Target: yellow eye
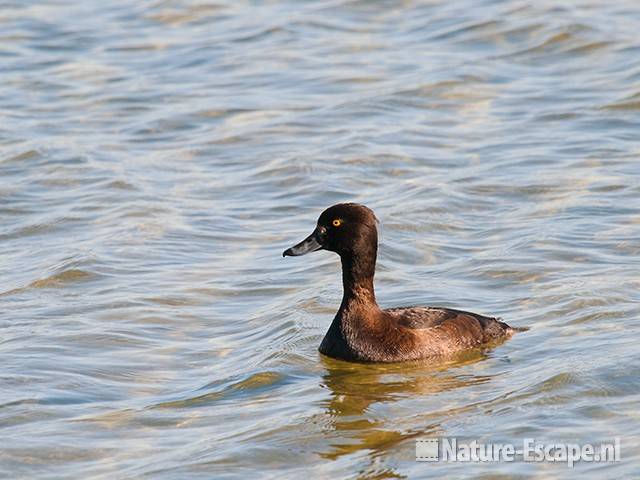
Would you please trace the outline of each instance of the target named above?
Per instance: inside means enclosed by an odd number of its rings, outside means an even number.
[[[335,227],[340,227],[338,226],[342,225],[342,220],[338,219],[334,219],[332,222],[332,225]]]

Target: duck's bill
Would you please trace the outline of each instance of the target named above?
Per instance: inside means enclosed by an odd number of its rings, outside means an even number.
[[[323,247],[319,240],[319,234],[316,230],[304,240],[296,245],[288,249],[283,252],[283,257],[288,256],[299,256],[322,249]]]

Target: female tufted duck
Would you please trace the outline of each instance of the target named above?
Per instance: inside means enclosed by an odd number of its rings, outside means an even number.
[[[392,362],[413,360],[450,354],[511,336],[516,330],[498,319],[458,310],[436,307],[412,307],[380,309],[375,298],[373,282],[378,242],[375,214],[368,208],[360,204],[346,203],[332,206],[322,213],[312,234],[300,243],[283,252],[283,256],[297,256],[322,249],[335,252],[341,257],[343,282],[343,298],[339,309],[319,348],[320,352],[328,356],[350,361],[373,362]]]

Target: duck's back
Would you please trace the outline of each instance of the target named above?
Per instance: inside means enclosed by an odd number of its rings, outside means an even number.
[[[432,351],[439,354],[452,353],[456,351],[509,337],[516,331],[498,318],[490,317],[470,312],[441,307],[412,306],[383,310],[384,317],[399,330],[409,331],[418,341],[426,355]]]

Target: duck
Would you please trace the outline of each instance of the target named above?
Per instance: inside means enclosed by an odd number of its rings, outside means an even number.
[[[385,363],[417,360],[446,356],[504,341],[518,331],[498,318],[446,307],[418,306],[398,307],[383,309],[378,306],[374,289],[374,278],[378,246],[377,218],[372,210],[364,205],[353,203],[342,203],[331,206],[322,212],[312,233],[299,243],[285,250],[282,257],[299,256],[325,249],[339,255],[342,267],[343,298],[339,308],[319,347],[320,354],[340,360],[369,363]]]

